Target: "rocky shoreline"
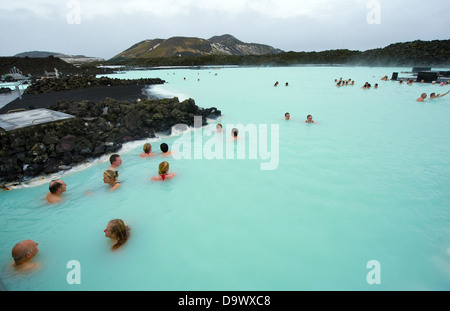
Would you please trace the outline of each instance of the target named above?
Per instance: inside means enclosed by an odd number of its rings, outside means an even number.
[[[154,138],[156,133],[170,130],[172,126],[182,123],[190,126],[194,125],[194,116],[202,116],[204,126],[207,118],[218,118],[222,113],[214,107],[206,109],[198,107],[192,98],[181,102],[176,97],[171,99],[148,99],[120,100],[109,98],[95,102],[91,100],[75,101],[62,99],[56,104],[46,108],[70,114],[76,117],[70,119],[37,125],[6,132],[0,130],[0,180],[2,184],[20,183],[36,177],[69,169],[74,166],[119,150],[123,143],[149,138]]]

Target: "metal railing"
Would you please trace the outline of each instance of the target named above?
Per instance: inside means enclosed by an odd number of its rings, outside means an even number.
[[[28,111],[24,108],[21,108],[17,109],[10,110],[6,113],[8,114],[12,112],[24,111]]]
[[[48,117],[39,118],[35,119],[32,120],[32,124],[36,123],[35,122],[35,121],[40,120],[46,120],[50,118],[52,119],[48,121],[53,121],[56,119],[52,116],[48,116]]]

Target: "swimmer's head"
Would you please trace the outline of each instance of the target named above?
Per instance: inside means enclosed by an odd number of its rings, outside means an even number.
[[[112,248],[116,248],[120,246],[125,243],[129,236],[130,227],[126,226],[122,219],[112,219],[107,225],[106,229],[104,230],[105,234],[105,238],[106,237],[118,240],[117,241],[117,243]]]
[[[49,191],[53,194],[62,193],[66,191],[66,184],[64,181],[60,180],[52,180],[49,185]]]
[[[150,143],[146,143],[145,145],[144,143],[143,150],[145,153],[150,153],[151,151],[151,145]]]
[[[161,175],[167,174],[167,173],[169,170],[169,163],[166,161],[164,161],[159,164],[159,168],[158,172],[160,176]]]
[[[122,163],[121,160],[120,155],[118,154],[114,154],[110,156],[110,163],[113,164],[120,165]]]
[[[34,257],[39,251],[37,247],[38,245],[39,244],[31,240],[25,240],[23,241],[18,243],[13,247],[12,252],[12,256],[16,265],[20,265]]]
[[[106,170],[105,172],[104,170],[103,179],[104,183],[108,183],[111,184],[118,178],[119,174],[117,171],[110,170]]]
[[[160,146],[160,148],[163,153],[167,152],[169,148],[167,144],[166,143],[162,143]]]
[[[288,120],[290,119],[290,115],[287,111],[285,114],[285,119]]]
[[[238,134],[239,132],[237,128],[233,128],[232,131],[232,136],[236,138],[237,136],[238,138]]]

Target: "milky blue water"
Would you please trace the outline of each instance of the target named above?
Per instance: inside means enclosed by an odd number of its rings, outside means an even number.
[[[162,96],[178,96],[181,100],[192,97],[200,107],[218,107],[224,116],[217,120],[210,120],[210,125],[181,134],[140,141],[125,146],[120,152],[123,162],[118,175],[123,184],[116,192],[109,192],[102,181],[102,172],[109,166],[107,156],[62,175],[50,176],[15,190],[0,192],[0,262],[3,282],[9,290],[385,290],[450,290],[450,121],[450,95],[423,103],[415,102],[422,92],[445,93],[450,87],[427,84],[400,85],[396,82],[379,80],[383,76],[411,68],[294,67],[290,68],[209,68],[201,70],[175,69],[130,72],[114,76],[121,78],[160,77],[168,82],[151,90]],[[18,241],[32,239],[39,243],[39,254],[32,260],[41,264],[39,269],[27,274],[19,274],[11,268],[11,249]],[[131,238],[116,252],[111,251],[111,242],[102,232],[112,218],[122,218],[131,228]],[[60,177],[68,184],[63,203],[49,207],[43,201],[50,179]],[[163,141],[184,156],[144,158],[139,157],[145,142],[151,142],[154,152]],[[167,159],[175,178],[162,182],[152,182],[148,179],[157,174],[157,165]],[[71,269],[66,266],[71,259],[80,262],[81,284],[69,285],[66,278]],[[336,87],[334,79],[355,79],[355,86]],[[229,131],[234,127],[240,128],[241,139],[233,142]],[[215,136],[215,125],[218,121],[224,125],[224,136]],[[360,89],[366,81],[380,88],[367,90]],[[211,151],[221,146],[223,150],[210,160]],[[318,124],[303,123],[309,113]],[[238,148],[245,151],[243,158],[238,158]],[[284,120],[285,111],[290,113],[291,121]],[[271,161],[270,169],[261,168]]]

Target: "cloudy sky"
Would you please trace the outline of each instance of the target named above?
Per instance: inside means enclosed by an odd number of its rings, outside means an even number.
[[[450,39],[450,20],[448,16],[450,1],[445,0],[261,0],[40,0],[1,0],[0,19],[2,27],[0,34],[0,56],[10,56],[27,51],[49,51],[67,54],[93,56],[108,59],[142,40],[160,38],[165,39],[175,36],[198,37],[206,39],[216,35],[231,34],[241,41],[266,44],[287,51],[320,51],[334,49],[365,50],[384,47],[392,43],[420,40]]]

